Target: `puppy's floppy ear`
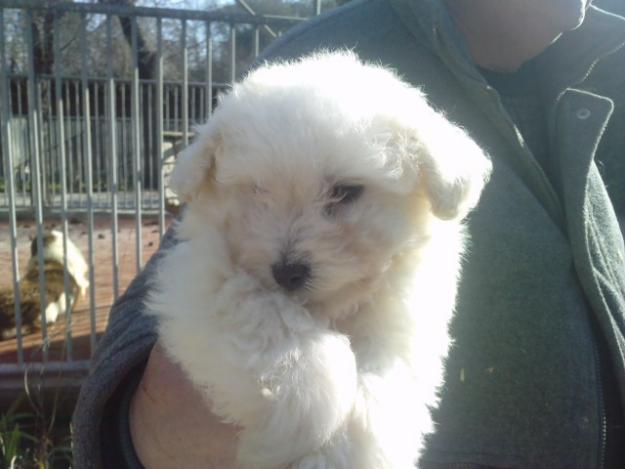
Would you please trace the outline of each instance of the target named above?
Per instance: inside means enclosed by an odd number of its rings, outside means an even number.
[[[490,175],[492,167],[490,160],[482,150],[468,135],[465,131],[450,122],[437,112],[430,110],[426,125],[418,128],[417,163],[420,183],[424,185],[425,192],[430,201],[433,214],[441,219],[461,219],[477,204],[480,194]]]
[[[210,122],[203,126],[196,128],[196,138],[181,154],[178,158],[170,180],[170,185],[172,189],[180,198],[184,202],[189,202],[210,179],[212,170],[215,164],[215,156],[221,146],[221,139],[217,127],[214,123]]]

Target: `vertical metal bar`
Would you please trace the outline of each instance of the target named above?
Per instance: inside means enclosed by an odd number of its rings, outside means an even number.
[[[169,118],[169,99],[168,99],[170,87],[165,85],[163,82],[163,103],[164,107],[163,111],[164,119],[163,125],[165,130],[171,130],[171,124]]]
[[[173,110],[173,121],[175,128],[174,130],[178,131],[182,131],[182,126],[180,122],[180,98],[179,100],[180,94],[180,90],[179,83],[174,83]]]
[[[231,74],[230,79],[231,85],[234,85],[236,78],[236,28],[234,24],[230,24],[230,70]]]
[[[109,152],[110,164],[112,220],[111,231],[112,229],[112,253],[113,289],[114,299],[117,300],[119,293],[119,260],[118,237],[118,184],[117,151],[116,124],[115,99],[115,83],[113,73],[112,23],[112,16],[108,14],[106,22],[107,52],[107,71],[108,105],[107,109],[109,128]]]
[[[22,145],[21,140],[21,132],[19,128],[19,123],[13,122],[13,102],[8,100],[9,104],[6,108],[8,112],[7,116],[8,122],[12,123],[9,127],[11,140],[14,141],[17,148],[21,155],[26,155],[25,151],[21,150]],[[17,115],[20,116],[20,90],[19,81],[7,74],[7,81],[6,85],[9,98],[11,98],[15,95],[17,95]],[[24,172],[24,165],[20,163],[20,158],[18,154],[17,159],[18,169],[15,182],[15,190],[18,191],[21,184],[22,190],[21,194],[15,194],[15,198],[20,200],[24,200],[24,186],[26,183]],[[16,199],[15,204],[19,206],[19,204]],[[7,70],[5,66],[4,70],[5,74]]]
[[[203,123],[206,121],[206,117],[208,113],[207,109],[206,88],[206,84],[204,84],[204,87],[198,87],[199,99],[200,101],[199,106],[199,110],[198,123]]]
[[[132,82],[132,108],[131,112],[132,116],[133,158],[133,175],[135,186],[135,203],[136,225],[136,268],[138,274],[141,271],[142,267],[142,201],[141,197],[142,191],[142,179],[140,149],[140,134],[139,109],[139,73],[137,31],[137,21],[136,16],[132,16],[131,27],[132,63],[133,67]]]
[[[100,96],[99,83],[95,80],[93,80],[94,101],[93,126],[95,137],[95,147],[94,145],[95,153],[94,155],[95,159],[95,191],[99,198],[99,194],[102,190],[100,186],[102,174],[101,172],[100,153],[101,155],[100,146],[100,128],[99,117],[100,109],[99,102]]]
[[[190,85],[189,88],[190,92],[189,113],[189,121],[192,125],[195,123],[196,115],[196,88],[192,85]]]
[[[206,121],[213,113],[213,36],[211,27],[211,23],[207,21],[206,24]]]
[[[40,185],[42,196],[42,201],[45,206],[48,201],[47,176],[47,167],[49,163],[49,158],[46,158],[47,152],[44,143],[44,132],[45,134],[44,119],[43,115],[45,111],[43,104],[43,91],[42,91],[44,79],[43,77],[37,77],[36,84],[36,96],[38,111],[37,116],[38,122],[37,127],[38,131],[37,134],[40,156]]]
[[[321,14],[321,0],[313,0],[314,2],[314,14],[317,16]]]
[[[31,206],[33,205],[32,200],[32,186],[30,190],[27,189],[28,182],[25,170],[26,164],[26,155],[30,154],[30,150],[27,150],[29,146],[27,133],[22,131],[19,126],[19,119],[17,128],[19,143],[23,150],[22,159],[20,166],[20,175],[22,194],[22,200],[25,202],[27,198],[27,192],[30,192]],[[23,106],[22,83],[21,79],[16,81],[17,95],[17,115],[21,118],[24,114]]]
[[[58,140],[55,128],[55,121],[57,114],[55,111],[56,107],[56,88],[54,78],[50,76],[50,83],[49,85],[50,95],[49,129],[51,146],[55,149],[54,154],[55,156],[53,165],[51,170],[53,186],[52,189],[54,203],[56,207],[60,202],[60,180],[61,176],[60,169],[60,160],[59,145],[62,144]]]
[[[121,171],[123,196],[123,201],[124,205],[127,205],[126,195],[128,188],[127,152],[126,131],[126,117],[127,113],[126,104],[126,85],[123,81],[120,83],[121,93],[121,128],[120,139],[121,161]]]
[[[2,152],[6,163],[7,175],[6,173],[7,183],[9,218],[11,261],[13,283],[15,324],[17,332],[17,355],[18,363],[21,367],[24,362],[21,328],[22,324],[21,305],[21,298],[19,286],[20,277],[18,260],[17,239],[17,229],[15,195],[15,183],[13,175],[14,164],[12,155],[11,124],[11,116],[10,83],[7,78],[6,72],[7,68],[5,48],[4,15],[4,10],[0,8],[0,129],[2,141]]]
[[[80,27],[81,54],[82,58],[81,66],[82,98],[84,135],[83,144],[83,152],[85,159],[86,176],[87,206],[88,240],[88,256],[89,276],[90,286],[89,290],[90,296],[90,334],[91,356],[94,353],[96,344],[96,307],[95,284],[94,257],[93,233],[94,229],[93,196],[93,176],[90,119],[89,87],[88,76],[88,50],[86,24],[86,14],[82,12]]]
[[[75,176],[77,183],[76,192],[79,206],[82,208],[82,195],[84,184],[84,174],[82,160],[82,149],[84,146],[84,136],[81,130],[80,116],[84,116],[84,108],[81,115],[81,109],[79,87],[79,83],[73,79],[74,89],[74,105],[75,109],[74,116],[74,127],[76,138],[75,150],[76,158],[76,169]]]
[[[70,135],[68,141],[69,159],[68,164],[69,162],[68,174],[62,177],[69,179],[69,198],[68,202],[69,202],[71,206],[71,200],[73,197],[73,192],[74,170],[73,171],[74,147],[73,138],[75,134],[73,132],[73,127],[71,117],[71,113],[70,90],[69,83],[66,79],[65,84],[65,106],[67,117],[67,121],[68,127],[70,131]]]
[[[108,101],[109,93],[108,72],[105,72],[102,87],[103,100],[102,103],[103,108],[102,123],[102,150],[103,177],[102,184],[104,192],[103,197],[103,203],[111,212],[112,208],[111,205],[106,205],[112,191],[111,186],[110,175],[111,167],[110,169],[109,147],[115,144],[115,142],[109,134],[109,118],[108,109],[109,103]]]
[[[53,153],[52,148],[59,148],[53,144],[56,143],[53,121],[53,112],[52,89],[52,78],[47,79],[46,94],[46,99],[48,104],[47,121],[47,132],[48,154],[49,168],[48,172],[49,176],[49,190],[51,198],[50,202],[52,207],[54,207],[56,200],[56,179],[55,170],[58,166],[58,149]]]
[[[259,26],[256,26],[254,32],[254,37],[253,50],[254,58],[255,58],[259,55],[260,49],[260,30]]]
[[[205,118],[207,114],[206,103],[207,103],[206,96],[206,84],[202,85],[201,81],[197,86],[198,100],[197,107],[198,105],[196,118],[197,120],[196,125],[204,123],[206,119]]]
[[[149,193],[148,205],[151,209],[153,205],[153,168],[154,152],[152,147],[153,129],[153,104],[152,82],[146,82],[142,85],[144,90],[142,95],[147,97],[141,108],[144,115],[144,119],[147,119],[147,124],[144,124],[143,128],[147,130],[147,139],[144,141],[147,142],[147,148],[145,148],[143,153],[147,159],[146,163],[147,168],[144,168],[146,172],[145,181],[150,190]],[[145,110],[147,107],[147,116]]]
[[[189,115],[188,78],[188,58],[187,35],[187,24],[186,20],[182,20],[182,62],[183,73],[182,92],[182,111],[183,139],[183,145],[188,147]]]
[[[131,112],[132,106],[132,95],[131,97],[132,81],[123,83],[124,103],[124,123],[123,128],[124,160],[124,174],[123,205],[125,209],[132,209],[134,202],[134,182],[132,179],[133,171],[132,134]]]
[[[124,195],[124,208],[131,209],[134,205],[134,180],[132,179],[134,172],[133,138],[132,113],[132,80],[124,83],[125,101],[125,116],[126,116],[124,128],[125,162],[125,169],[124,182],[125,186]]]
[[[156,152],[159,164],[158,172],[159,210],[159,237],[162,239],[165,229],[165,207],[164,198],[163,165],[163,96],[164,89],[163,86],[163,55],[162,32],[162,19],[158,16],[157,21],[157,71],[156,100]]]
[[[32,30],[33,18],[32,13],[29,9],[26,13],[26,25],[25,29],[28,58],[28,109],[33,170],[32,175],[32,188],[34,193],[35,211],[35,217],[37,228],[38,263],[41,324],[43,342],[42,353],[44,364],[48,361],[49,340],[47,330],[47,319],[46,314],[47,304],[43,252],[43,215],[41,187],[40,183],[41,171],[39,140],[38,135],[39,111],[37,96],[37,88],[34,64],[34,44]]]
[[[145,83],[140,78],[138,87],[139,91],[138,95],[139,105],[138,107],[139,111],[137,115],[138,119],[139,141],[138,153],[140,156],[140,161],[138,166],[140,170],[139,173],[141,178],[142,190],[140,199],[142,211],[145,205],[144,198],[146,194],[147,181],[146,178],[147,167],[146,162],[147,155],[145,147],[145,107],[144,103]]]
[[[65,174],[66,170],[65,135],[63,116],[63,99],[62,94],[61,59],[59,16],[55,13],[53,26],[54,50],[54,71],[57,127],[56,125],[57,147],[60,158],[61,213],[62,221],[64,264],[64,289],[66,301],[65,308],[65,341],[68,361],[73,361],[72,324],[72,304],[69,299],[73,297],[73,302],[78,301],[78,295],[72,296],[70,290],[68,266],[68,244],[69,232],[67,214],[67,191]]]

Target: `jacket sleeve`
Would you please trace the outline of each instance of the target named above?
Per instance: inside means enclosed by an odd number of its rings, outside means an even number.
[[[148,289],[147,285],[153,275],[160,257],[176,243],[171,228],[164,237],[158,251],[150,260],[144,269],[133,281],[127,290],[114,304],[110,314],[107,329],[100,341],[93,357],[90,372],[82,386],[72,420],[74,468],[102,468],[105,461],[110,461],[117,451],[111,437],[121,439],[123,433],[112,429],[119,428],[119,411],[129,388],[136,386],[157,336],[155,319],[144,314],[143,302]],[[123,447],[122,442],[118,441],[118,449]]]

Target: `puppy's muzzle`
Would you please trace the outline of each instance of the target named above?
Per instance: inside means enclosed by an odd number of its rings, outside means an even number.
[[[290,292],[302,288],[310,278],[311,274],[309,265],[302,263],[288,263],[283,261],[272,265],[271,267],[273,276],[278,285]]]

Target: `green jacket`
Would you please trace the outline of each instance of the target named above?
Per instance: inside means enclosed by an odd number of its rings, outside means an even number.
[[[494,171],[477,210],[470,217],[471,250],[466,259],[452,331],[456,343],[449,357],[440,408],[434,413],[438,429],[430,439],[422,463],[429,467],[562,467],[601,468],[605,444],[605,413],[599,365],[599,345],[606,346],[616,374],[621,402],[625,402],[625,252],[614,206],[625,216],[625,54],[616,51],[625,43],[625,19],[591,7],[582,26],[559,39],[540,59],[545,60],[550,154],[555,167],[553,181],[548,179],[504,109],[497,94],[475,69],[444,8],[435,0],[367,0],[356,3],[289,33],[269,49],[265,58],[297,56],[321,48],[351,47],[363,58],[381,62],[395,68],[408,81],[423,88],[432,104],[464,127],[491,154]],[[610,201],[599,166],[615,204]]]

